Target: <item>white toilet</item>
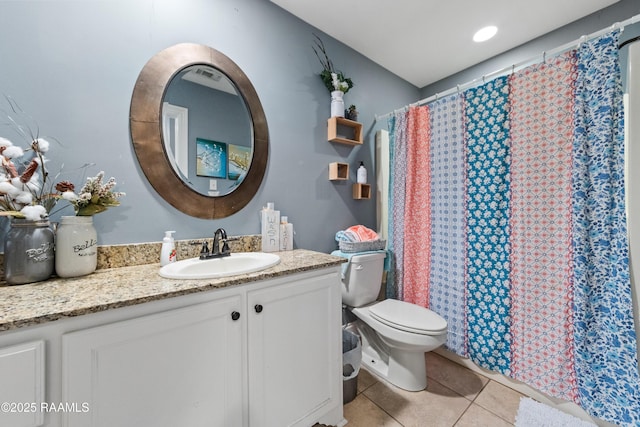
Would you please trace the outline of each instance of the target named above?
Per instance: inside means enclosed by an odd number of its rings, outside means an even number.
[[[376,373],[391,383],[405,390],[416,391],[425,389],[427,384],[425,357],[424,353],[433,350],[446,342],[447,332],[447,321],[431,310],[409,303],[392,299],[376,301],[380,291],[385,254],[381,252],[358,255],[353,255],[343,274],[342,285],[342,301],[357,318],[352,324],[362,339],[362,363]]]

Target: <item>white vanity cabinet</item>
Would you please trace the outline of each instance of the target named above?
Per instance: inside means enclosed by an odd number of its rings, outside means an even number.
[[[342,389],[339,273],[337,267],[296,274],[259,282],[163,300],[159,311],[66,333],[62,337],[62,402],[86,403],[87,410],[62,414],[62,426],[103,427],[177,426],[186,427],[248,427],[311,426],[317,422],[335,425],[342,425]]]

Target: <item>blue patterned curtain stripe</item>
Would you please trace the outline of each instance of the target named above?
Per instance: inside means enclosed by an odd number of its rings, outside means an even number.
[[[508,105],[509,86],[507,77],[502,77],[465,92],[465,136],[467,147],[467,328],[470,356],[479,366],[509,375],[510,371],[510,354],[509,311],[510,307],[509,256],[509,154]]]
[[[403,300],[404,244],[404,237],[405,189],[407,166],[407,114],[401,113],[395,116],[392,173],[392,182],[393,186],[390,186],[390,199],[393,198],[392,209],[389,214],[390,224],[390,228],[395,232],[388,238],[392,239],[391,263],[394,267],[394,280],[393,284],[398,299]]]
[[[590,413],[597,417],[623,425],[640,425],[640,380],[637,368],[636,338],[633,320],[624,198],[624,151],[623,97],[618,56],[618,31],[583,44],[578,50],[578,77],[576,90],[574,155],[572,211],[573,221],[574,324],[575,366],[580,403]]]
[[[465,268],[466,257],[465,252],[466,239],[465,230],[465,165],[463,99],[457,94],[439,100],[431,104],[431,168],[432,172],[431,191],[431,204],[432,238],[429,304],[432,309],[444,317],[448,325],[448,333],[446,347],[458,354],[466,356]]]
[[[390,269],[387,273],[385,293],[387,298],[400,299],[397,288],[396,279],[395,248],[395,225],[392,214],[394,207],[394,181],[393,176],[395,156],[395,140],[396,118],[394,114],[388,119],[389,141],[389,162],[391,169],[389,176],[389,183],[388,187],[389,191],[388,199],[389,203],[388,210],[388,232],[387,251],[390,258],[388,264]]]
[[[499,77],[481,86],[431,104],[431,171],[432,270],[429,279],[429,307],[447,319],[449,330],[446,347],[488,369],[510,376],[513,358],[510,327],[512,311],[510,240],[510,100],[512,96],[507,77]],[[572,259],[567,268],[571,270],[572,324],[574,364],[579,404],[591,415],[621,426],[640,426],[640,377],[638,373],[636,339],[633,319],[624,198],[624,178],[622,96],[617,46],[619,33],[613,32],[581,45],[577,52],[577,75],[574,107],[575,133],[573,142],[571,212]],[[387,297],[403,299],[403,254],[405,181],[408,139],[407,116],[406,111],[389,119],[391,166],[389,192],[389,247],[395,267],[388,276]],[[459,211],[451,209],[453,203],[460,203],[462,197],[465,201]]]

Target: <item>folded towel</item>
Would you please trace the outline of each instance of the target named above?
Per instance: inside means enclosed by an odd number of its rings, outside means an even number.
[[[348,228],[348,229],[339,231],[336,233],[335,240],[339,242],[341,241],[346,242],[362,242],[379,240],[378,234],[374,231],[364,226],[360,225],[356,225]]]
[[[362,225],[356,225],[347,229],[346,231],[355,233],[358,237],[360,242],[379,240],[378,234],[374,231]]]
[[[359,237],[354,233],[350,231],[341,231],[343,230],[336,232],[335,240],[339,242],[341,241],[344,242],[351,242],[349,243],[357,242],[359,241]]]

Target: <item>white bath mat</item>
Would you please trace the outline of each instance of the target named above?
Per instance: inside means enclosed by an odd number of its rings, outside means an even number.
[[[516,417],[515,427],[593,427],[595,424],[588,422],[536,401],[527,397],[521,398],[519,408]]]

